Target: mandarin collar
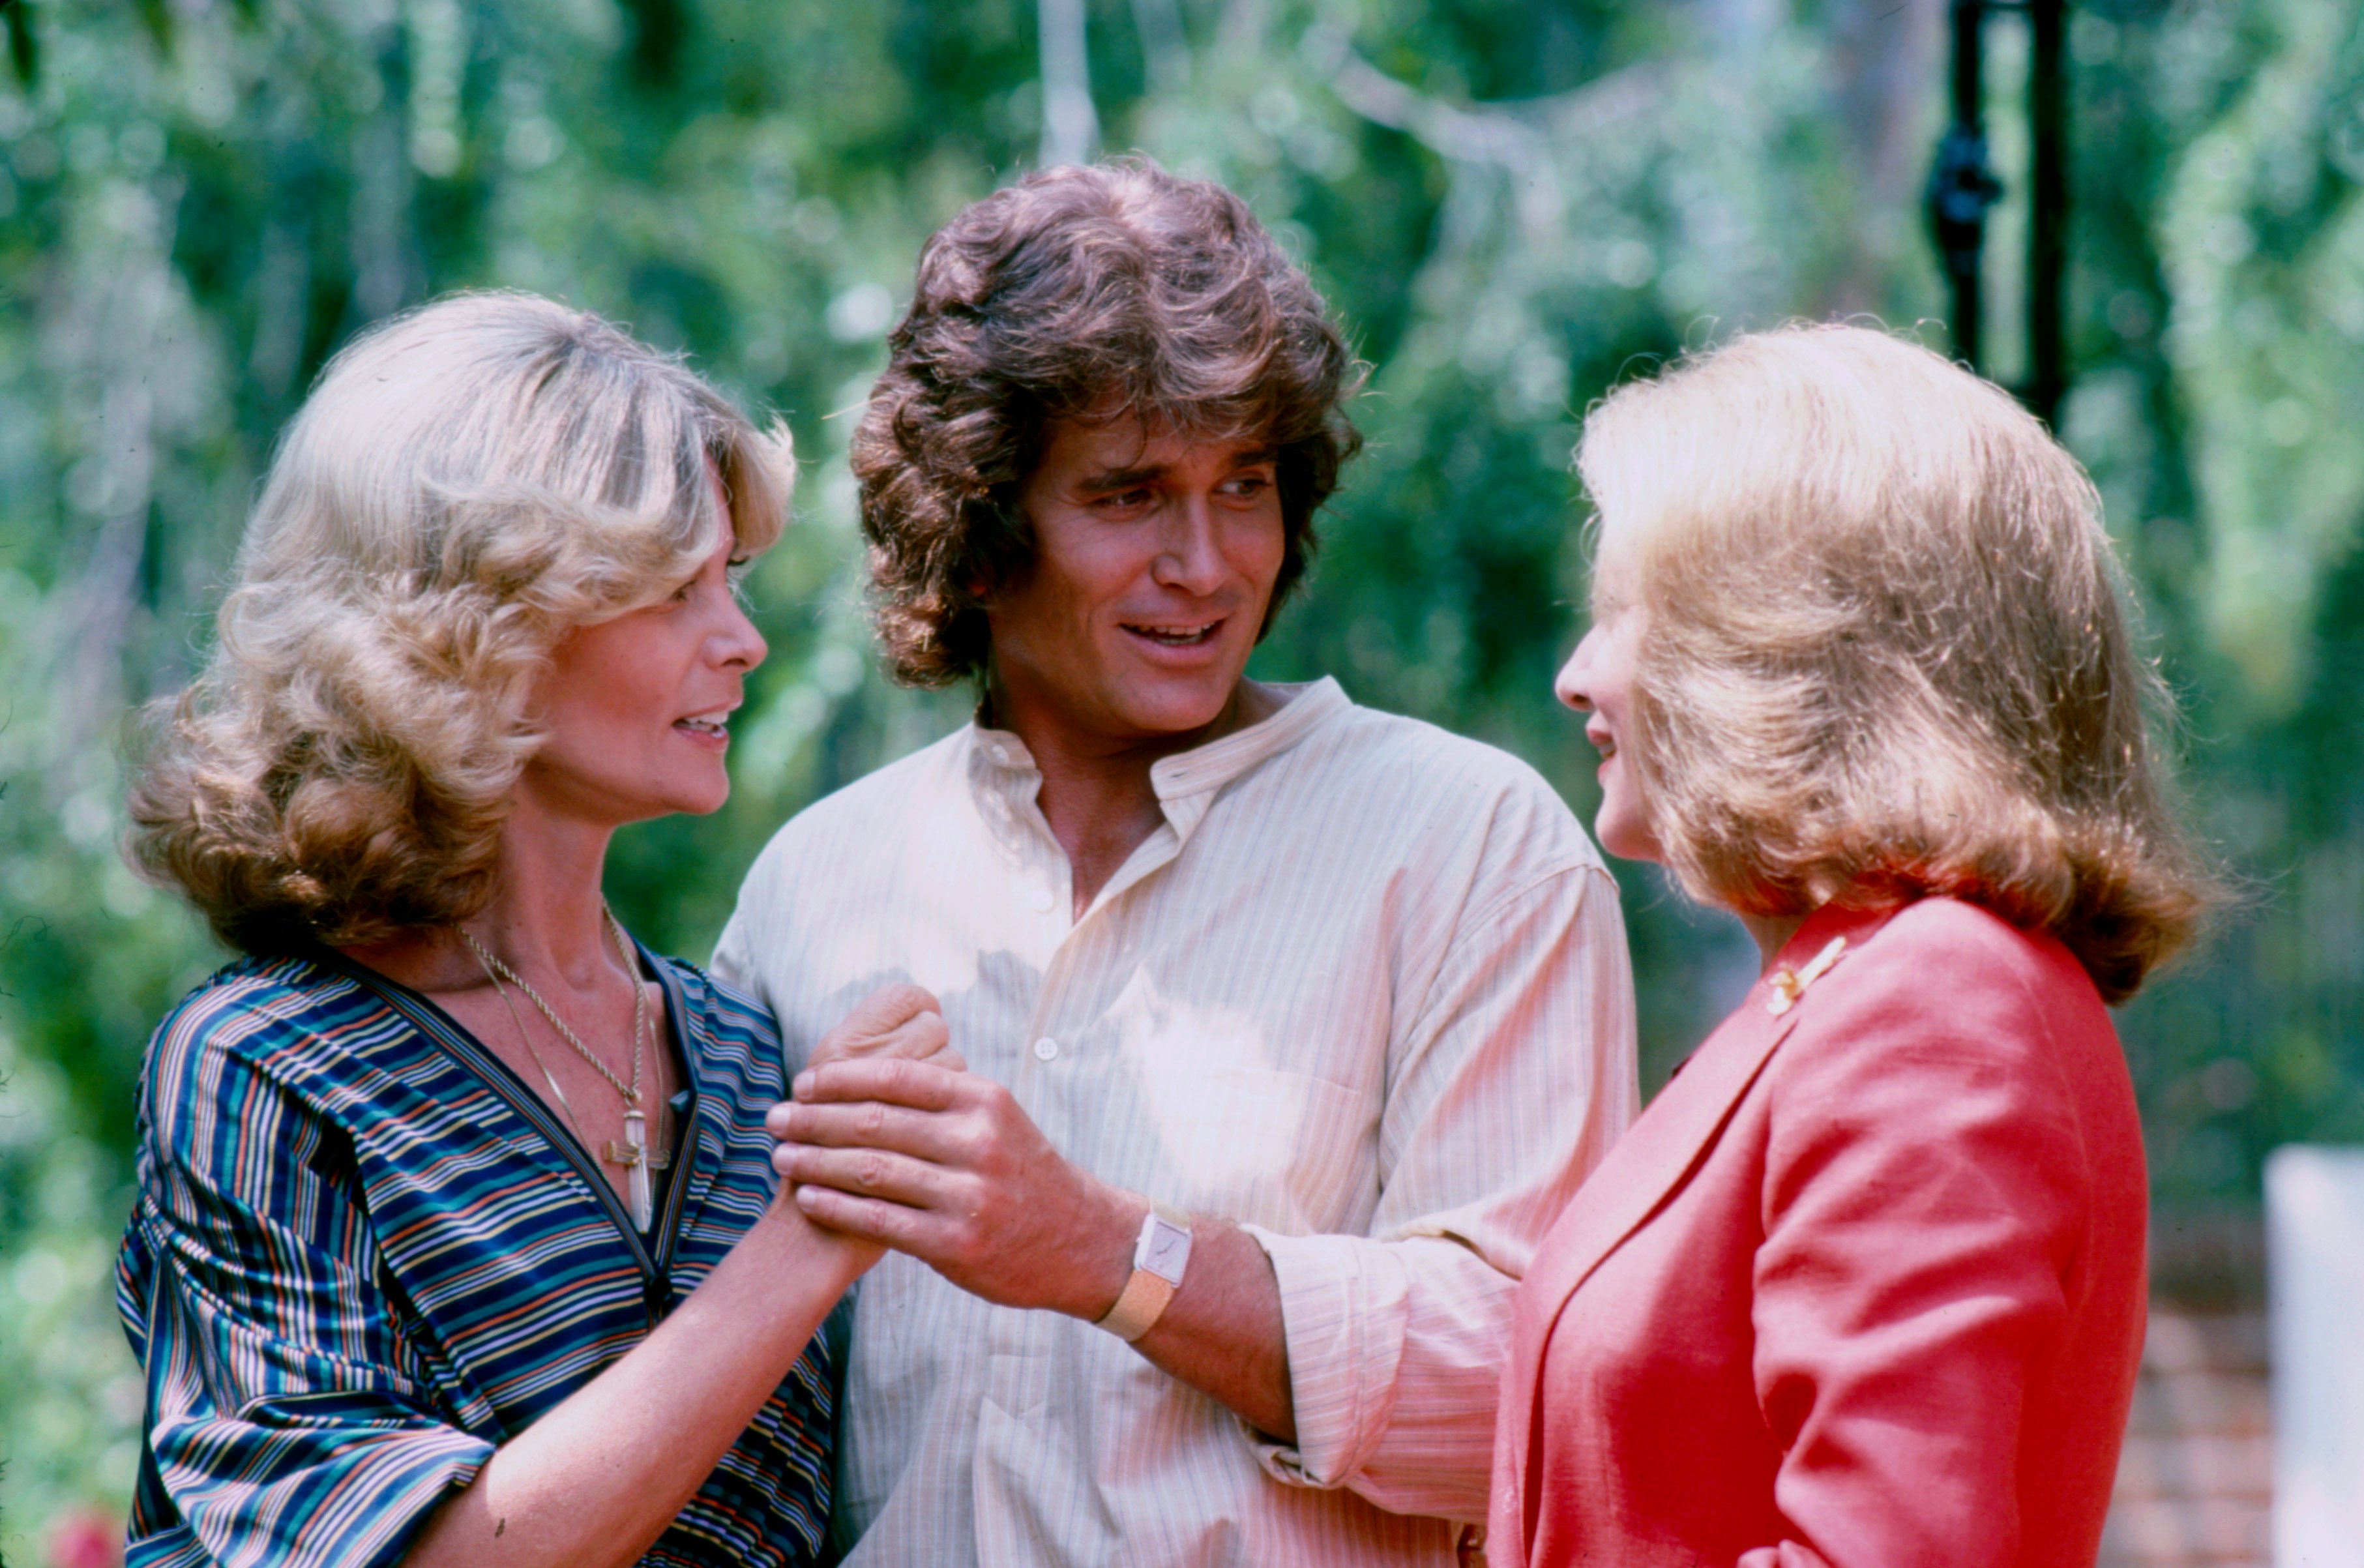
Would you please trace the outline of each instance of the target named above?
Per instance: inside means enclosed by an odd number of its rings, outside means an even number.
[[[1265,719],[1196,748],[1158,760],[1151,769],[1152,786],[1161,802],[1211,793],[1270,758],[1295,746],[1321,724],[1353,706],[1333,676],[1310,683],[1268,684],[1266,688],[1282,698],[1282,706]],[[971,751],[997,788],[1019,787],[1039,775],[1039,768],[1027,747],[1015,733],[973,722]]]

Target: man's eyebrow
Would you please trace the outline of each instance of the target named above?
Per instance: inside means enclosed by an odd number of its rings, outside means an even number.
[[[1087,474],[1081,482],[1081,488],[1091,491],[1122,490],[1152,483],[1165,476],[1168,471],[1168,465],[1154,464],[1127,468],[1114,469]]]
[[[1171,471],[1171,465],[1160,463],[1107,470],[1085,475],[1080,483],[1083,489],[1094,492],[1118,491],[1154,483],[1165,477]],[[1278,460],[1279,447],[1272,445],[1244,450],[1235,455],[1231,465],[1232,471],[1274,463]]]

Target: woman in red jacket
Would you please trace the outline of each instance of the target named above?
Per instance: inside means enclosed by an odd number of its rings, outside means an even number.
[[[1602,755],[1599,840],[1611,853],[1663,863],[1692,896],[1740,914],[1765,951],[1764,975],[1589,1178],[1546,1240],[1522,1285],[1502,1400],[1488,1548],[1492,1563],[1868,1568],[2093,1562],[2144,1335],[2147,1192],[2137,1107],[2108,1011],[2189,936],[2212,895],[2207,873],[2166,802],[2144,715],[2159,684],[2135,651],[2095,494],[2073,460],[2003,393],[1917,346],[1861,328],[1797,328],[1744,338],[1611,397],[1589,419],[1578,462],[1600,515],[1591,628],[1557,684]]]

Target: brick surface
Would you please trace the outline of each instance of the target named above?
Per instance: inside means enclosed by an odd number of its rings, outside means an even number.
[[[2113,1495],[2120,1499],[2197,1496],[2241,1498],[2262,1506],[2271,1498],[2270,1448],[2249,1434],[2194,1433],[2128,1436]]]
[[[2120,1499],[2113,1507],[2105,1533],[2101,1561],[2105,1563],[2198,1565],[2266,1564],[2270,1551],[2269,1515],[2262,1508],[2236,1506],[2222,1499]]]
[[[2155,1301],[2111,1512],[2100,1555],[2101,1568],[2268,1568],[2270,1556],[2271,1454],[2267,1379],[2267,1338],[2263,1316],[2254,1311],[2196,1312]]]
[[[2237,1435],[2264,1440],[2269,1431],[2269,1411],[2264,1373],[2242,1372],[2156,1373],[2147,1370],[2138,1385],[2128,1425],[2128,1435],[2175,1438],[2197,1434]]]

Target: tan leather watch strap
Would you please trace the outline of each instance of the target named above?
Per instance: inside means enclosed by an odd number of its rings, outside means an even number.
[[[1133,1271],[1114,1306],[1095,1325],[1129,1343],[1138,1340],[1159,1320],[1176,1291],[1189,1249],[1191,1223],[1188,1215],[1163,1203],[1154,1203],[1136,1244]]]
[[[1173,1297],[1176,1287],[1163,1278],[1145,1270],[1135,1269],[1111,1310],[1095,1325],[1129,1343],[1136,1341],[1155,1324]]]

